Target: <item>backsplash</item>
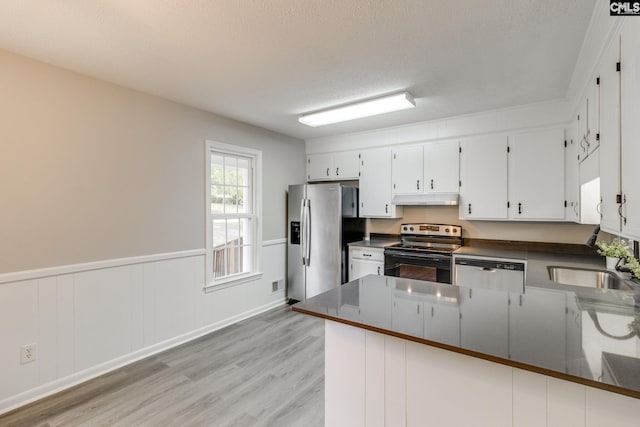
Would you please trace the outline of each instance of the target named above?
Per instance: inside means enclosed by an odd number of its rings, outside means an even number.
[[[594,225],[584,225],[567,222],[531,222],[499,221],[469,221],[459,219],[458,206],[405,206],[403,219],[369,219],[367,226],[367,233],[398,234],[402,223],[421,222],[452,224],[460,225],[463,229],[463,237],[467,238],[522,241],[584,244],[594,228]],[[604,239],[608,237],[607,233],[601,233],[598,239]]]

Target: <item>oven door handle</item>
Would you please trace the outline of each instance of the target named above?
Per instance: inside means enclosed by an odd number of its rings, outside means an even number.
[[[416,259],[425,260],[450,262],[451,258],[447,257],[435,256],[427,254],[408,254],[404,252],[389,250],[385,251],[385,255],[389,255],[394,256],[401,259],[403,258],[410,259]]]

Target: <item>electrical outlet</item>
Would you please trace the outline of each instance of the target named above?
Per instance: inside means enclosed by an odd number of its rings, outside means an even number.
[[[35,361],[37,356],[37,346],[36,342],[31,344],[25,345],[21,347],[21,364],[24,364]]]
[[[272,292],[276,292],[281,291],[284,289],[284,279],[280,279],[276,281],[273,281],[272,284]]]

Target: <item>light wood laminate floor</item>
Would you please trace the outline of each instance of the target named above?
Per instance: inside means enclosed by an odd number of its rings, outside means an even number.
[[[41,400],[0,417],[0,426],[142,426],[322,426],[324,422],[324,324],[322,320],[290,311],[288,305],[230,326],[188,343],[129,365],[50,397]]]

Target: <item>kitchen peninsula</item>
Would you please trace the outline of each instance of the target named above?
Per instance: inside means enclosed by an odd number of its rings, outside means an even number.
[[[520,293],[454,286],[445,284],[371,275],[356,280],[295,305],[293,310],[325,319],[325,425],[337,426],[414,425],[454,426],[469,425],[505,426],[538,425],[620,426],[637,425],[640,412],[640,382],[634,381],[640,371],[640,340],[637,333],[640,311],[637,292],[568,287],[555,288],[528,286]]]

